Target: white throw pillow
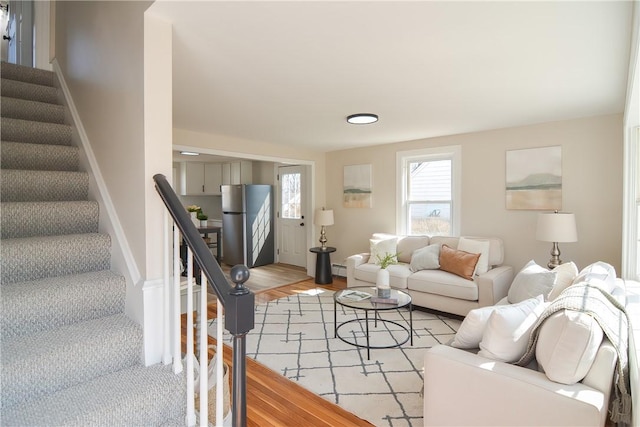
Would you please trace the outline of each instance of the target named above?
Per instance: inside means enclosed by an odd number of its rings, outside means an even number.
[[[506,307],[504,306],[488,306],[471,310],[465,317],[452,341],[450,345],[453,347],[464,349],[473,349],[478,348],[487,322],[489,318],[494,311]]]
[[[598,284],[604,288],[607,292],[611,292],[616,286],[616,273],[614,267],[604,262],[598,261],[584,268],[573,281],[574,284],[582,282],[586,282]]]
[[[545,319],[540,328],[536,349],[536,358],[539,365],[550,380],[564,384],[573,384],[582,380],[590,370],[600,345],[603,339],[603,334],[602,330],[593,317],[585,313],[571,310],[562,310]]]
[[[373,264],[378,264],[379,260],[378,257],[383,258],[388,254],[396,255],[397,249],[397,238],[390,238],[392,239],[378,240],[370,239],[370,255],[368,263]]]
[[[555,281],[552,289],[547,298],[547,301],[552,301],[558,297],[562,291],[571,285],[578,274],[578,270],[576,264],[573,262],[568,262],[555,267],[552,271],[556,273]]]
[[[548,304],[544,302],[542,294],[536,297],[528,299],[517,304],[510,305],[505,308],[494,311],[488,319],[479,347],[478,355],[495,360],[511,363],[518,361],[525,354],[531,330],[544,309]]]
[[[458,243],[457,249],[467,252],[477,254],[481,254],[476,266],[475,274],[481,274],[486,273],[489,269],[489,254],[490,242],[488,241],[470,239],[461,237]]]
[[[439,259],[440,249],[440,244],[435,244],[433,245],[429,245],[418,249],[413,252],[410,263],[410,270],[414,272],[427,269],[440,269]]]
[[[508,301],[513,304],[542,294],[546,298],[552,289],[556,279],[557,273],[549,270],[536,264],[532,259],[524,267],[515,277],[508,292]]]

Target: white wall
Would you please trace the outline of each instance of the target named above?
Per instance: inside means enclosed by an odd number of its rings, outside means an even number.
[[[331,246],[338,247],[331,262],[340,262],[353,253],[368,251],[368,237],[374,232],[395,233],[396,219],[395,157],[398,151],[458,144],[462,147],[462,206],[461,235],[494,236],[501,237],[505,244],[505,263],[519,270],[530,258],[542,265],[547,265],[551,244],[535,241],[537,211],[506,210],[505,205],[505,150],[561,145],[562,149],[563,175],[563,210],[576,213],[579,242],[560,244],[562,261],[574,260],[581,268],[599,259],[612,264],[619,272],[621,263],[623,130],[621,115],[612,115],[436,138],[327,153],[327,207],[334,209],[335,225],[327,228],[327,237]],[[342,208],[342,182],[344,165],[371,163],[373,168],[373,209]]]
[[[125,2],[74,2],[60,1],[56,3],[55,48],[56,59],[65,78],[90,142],[103,177],[141,274],[145,276],[145,191],[144,108],[143,90],[144,86],[143,13],[152,2],[147,1]]]
[[[171,25],[156,19],[145,19],[145,11],[152,2],[147,1],[125,2],[59,2],[54,5],[55,59],[77,111],[95,162],[94,174],[105,194],[100,195],[108,202],[111,222],[117,224],[115,244],[128,249],[124,251],[129,267],[127,272],[116,255],[111,266],[127,276],[127,314],[145,326],[145,362],[152,365],[162,358],[163,311],[163,252],[162,248],[164,207],[155,190],[152,176],[159,172],[171,177],[172,106],[171,101]],[[101,212],[101,230],[106,230],[104,208]]]

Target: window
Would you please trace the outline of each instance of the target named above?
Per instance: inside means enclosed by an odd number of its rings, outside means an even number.
[[[459,231],[459,180],[460,146],[426,149],[407,152],[399,152],[397,158],[399,174],[398,178],[399,194],[401,198],[398,204],[398,230],[399,234],[416,235],[457,235]]]
[[[301,219],[301,173],[288,173],[281,173],[281,217],[285,219]]]

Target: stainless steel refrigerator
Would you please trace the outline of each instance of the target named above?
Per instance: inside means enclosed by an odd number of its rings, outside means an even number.
[[[272,187],[268,185],[221,185],[222,203],[222,227],[223,263],[230,265],[245,264],[248,268],[274,263],[274,245],[275,241],[273,215],[273,200]]]

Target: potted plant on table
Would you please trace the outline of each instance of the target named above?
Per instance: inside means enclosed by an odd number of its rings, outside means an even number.
[[[392,254],[387,252],[384,256],[377,254],[377,260],[376,264],[380,265],[380,269],[377,274],[376,280],[376,284],[377,294],[379,298],[389,298],[390,296],[389,273],[387,269],[388,265],[397,264],[397,258],[398,254]]]
[[[208,216],[201,211],[200,210],[197,214],[197,218],[200,222],[200,226],[202,227],[206,227],[207,225]]]

